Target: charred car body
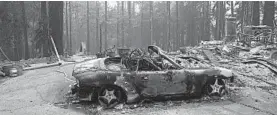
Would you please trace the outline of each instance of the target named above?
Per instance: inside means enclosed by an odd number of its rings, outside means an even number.
[[[190,96],[201,96],[202,94],[222,96],[226,92],[225,87],[225,83],[230,80],[234,79],[234,75],[231,70],[216,67],[197,69],[186,69],[169,56],[165,54],[165,52],[156,46],[149,46],[148,48],[149,54],[145,54],[139,49],[134,50],[126,56],[114,57],[99,58],[75,65],[73,72],[73,75],[76,79],[76,84],[72,86],[72,93],[76,93],[81,100],[98,100],[101,105],[110,108],[122,102],[131,103],[136,102],[143,98],[151,98],[161,96],[171,96],[175,95]],[[153,58],[152,54],[157,54]]]

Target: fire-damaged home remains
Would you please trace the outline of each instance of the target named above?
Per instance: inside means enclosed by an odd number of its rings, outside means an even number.
[[[90,100],[88,101],[97,100],[103,106],[110,109],[120,103],[135,103],[142,99],[169,96],[185,96],[192,97],[205,95],[212,96],[222,96],[227,93],[226,84],[231,82],[235,79],[235,74],[231,70],[215,66],[195,57],[182,55],[171,55],[167,53],[157,46],[150,45],[147,52],[140,49],[135,49],[131,51],[125,49],[119,56],[99,58],[74,65],[73,75],[76,79],[76,83],[71,86],[72,94],[77,94],[80,100]],[[188,64],[198,64],[198,66],[186,65]]]

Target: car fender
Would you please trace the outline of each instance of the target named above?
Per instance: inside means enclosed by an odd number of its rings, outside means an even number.
[[[130,81],[126,79],[126,76],[129,77],[131,77],[131,75],[126,75],[124,77],[123,73],[123,71],[120,76],[116,76],[116,82],[115,80],[114,85],[118,86],[123,89],[125,94],[126,94],[126,103],[132,103],[137,102],[140,96],[139,96],[138,92],[137,92],[135,87]]]

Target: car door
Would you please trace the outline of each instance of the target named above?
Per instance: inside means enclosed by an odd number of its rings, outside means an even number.
[[[186,92],[187,86],[187,78],[184,73],[180,70],[169,70],[165,71],[138,71],[136,76],[137,82],[136,84],[140,87],[141,91],[141,94],[147,97],[148,96],[153,97],[160,95],[168,95],[179,94],[183,94]]]

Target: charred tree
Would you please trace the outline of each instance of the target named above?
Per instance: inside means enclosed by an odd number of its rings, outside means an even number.
[[[224,32],[225,28],[224,30],[225,22],[225,11],[226,13],[225,8],[225,3],[222,1],[217,1],[216,4],[216,15],[217,13],[216,18],[216,40],[220,40],[222,39],[224,35]]]
[[[70,0],[68,3],[69,5],[69,55],[73,55],[72,48],[72,8]]]
[[[143,46],[143,2],[141,0],[141,6],[140,10],[141,16],[140,24],[141,34],[140,32],[141,36],[142,39],[140,39],[141,41],[141,46]]]
[[[121,36],[122,34],[121,38],[122,42],[121,40],[122,43],[122,47],[125,47],[125,43],[124,34],[125,30],[124,32],[124,1],[122,1],[121,4],[121,19],[122,17],[121,26]]]
[[[185,44],[185,39],[184,41],[185,33],[185,29],[184,25],[180,24],[183,26],[180,26],[180,47],[183,47]],[[182,1],[180,1],[179,5],[180,3],[180,11],[182,10],[183,12],[185,8],[184,6],[184,2]],[[181,24],[181,19],[180,22]],[[180,14],[181,14],[182,13],[180,13]]]
[[[252,25],[257,25],[255,26],[259,25],[260,21],[260,6],[259,1],[253,1],[253,5],[252,14],[253,14],[252,19]]]
[[[29,58],[29,48],[28,41],[27,28],[27,24],[25,12],[25,6],[24,1],[19,2],[21,3],[22,11],[23,26],[24,33],[23,31],[24,35],[24,44],[25,48],[24,46],[24,54],[25,52],[24,56],[25,54],[24,58],[27,59]]]
[[[153,33],[154,35],[153,30],[153,1],[151,1],[149,2],[150,6],[150,44],[153,44]]]
[[[176,26],[175,37],[175,41],[174,39],[175,43],[176,47],[175,45],[176,48],[175,49],[179,48],[180,46],[180,42],[181,42],[179,34],[179,1],[176,1]]]
[[[204,4],[204,35],[202,39],[202,40],[206,41],[210,40],[211,33],[210,32],[211,23],[210,14],[210,9],[211,11],[210,6],[210,1],[205,1]]]
[[[63,21],[62,23],[63,19],[63,1],[50,1],[49,4],[49,22],[50,34],[52,37],[56,45],[58,53],[61,55],[63,55]]]
[[[263,24],[269,26],[273,27],[274,25],[273,26],[274,17],[275,11],[274,13],[275,9],[274,11],[275,6],[275,2],[273,1],[265,1],[264,6],[264,11],[263,20]]]
[[[49,41],[48,37],[49,39],[48,32],[48,19],[47,12],[46,1],[42,1],[41,4],[41,19],[42,21],[40,27],[41,25],[40,29],[41,27],[41,31],[38,32],[41,32],[41,38],[38,38],[43,40],[41,40],[42,42],[37,43],[37,47],[38,46],[42,45],[42,49],[41,49],[43,53],[43,57],[47,57],[50,56],[48,49],[49,49]]]
[[[196,11],[195,13],[196,9],[196,2],[192,1],[191,0],[188,4],[188,18],[187,33],[187,45],[192,46],[196,45],[196,40],[195,35],[196,35],[195,31],[196,27],[195,20],[196,15],[195,17]]]
[[[105,33],[104,42],[105,40],[104,44],[106,46],[104,46],[106,50],[107,48],[107,32],[108,34],[107,29],[107,20],[108,22],[107,17],[107,9],[108,5],[107,7],[107,1],[105,1]]]
[[[205,0],[204,2],[200,2],[201,4],[201,10],[200,15],[201,19],[200,24],[200,38],[198,39],[198,43],[199,42],[204,39],[205,35],[204,37],[205,31],[205,18],[207,18],[203,15],[205,15],[205,10],[208,10],[204,8],[206,7],[205,4]]]
[[[131,32],[132,28],[132,21],[131,20],[132,16],[131,5],[131,1],[129,1],[127,2],[128,12],[128,34],[127,45],[126,43],[127,47],[130,47],[132,39],[131,41],[132,38],[131,37],[132,32],[131,34],[132,30]]]
[[[117,37],[117,41],[116,39],[117,45],[118,48],[120,45],[119,39],[120,33],[120,26],[119,21],[120,23],[119,19],[120,13],[120,3],[121,2],[117,1],[117,35],[116,33]]]
[[[69,37],[69,33],[68,28],[69,30],[68,25],[68,3],[69,2],[65,1],[66,8],[64,9],[66,9],[65,14],[65,19],[66,23],[65,21],[66,25],[65,24],[66,28],[66,42],[67,40],[66,46],[66,50],[68,54],[69,52],[69,43],[70,45]]]
[[[89,21],[90,21],[89,18],[89,1],[87,1],[87,54],[90,54],[91,53],[90,48],[90,34]]]
[[[95,33],[96,37],[96,41],[99,42],[100,41],[99,34],[99,4],[97,0],[95,4],[96,6],[96,35]],[[96,42],[97,50],[99,48],[100,53],[101,51],[101,44],[97,43]]]
[[[170,1],[167,1],[167,48],[166,48],[169,52],[171,49],[171,42],[172,42],[170,38]]]
[[[233,1],[229,1],[231,2],[231,16],[234,17],[234,6]]]

